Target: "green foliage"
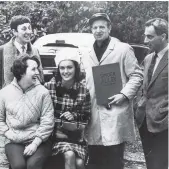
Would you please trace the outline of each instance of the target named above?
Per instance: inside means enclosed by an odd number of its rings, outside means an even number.
[[[12,34],[9,27],[9,23],[12,16],[21,14],[30,17],[34,33],[32,37],[32,41],[34,41],[41,36],[51,33],[68,32],[90,32],[90,28],[88,24],[88,20],[94,13],[99,12],[106,12],[110,17],[112,21],[112,28],[111,35],[116,37],[125,42],[136,43],[143,43],[144,24],[147,20],[156,17],[160,17],[168,20],[168,1],[104,1],[29,1],[0,1],[0,45],[6,43],[11,38]]]

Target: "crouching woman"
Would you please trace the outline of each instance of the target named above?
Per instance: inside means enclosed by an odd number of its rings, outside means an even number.
[[[65,169],[85,169],[85,160],[87,156],[87,144],[84,138],[84,132],[85,126],[83,129],[82,123],[87,123],[90,117],[90,112],[91,106],[90,99],[90,95],[83,82],[80,67],[80,58],[78,57],[78,53],[77,49],[66,49],[56,55],[55,62],[58,69],[57,74],[47,83],[45,85],[49,90],[53,101],[55,112],[55,131],[54,135],[55,137],[52,152],[53,156],[56,156],[58,154],[63,155],[65,164]],[[68,122],[74,122],[74,125],[70,123]],[[79,130],[77,128],[79,124]]]
[[[5,152],[7,156],[9,162],[12,169],[42,169],[47,157],[51,155],[51,143],[48,139],[51,134],[53,130],[54,124],[54,111],[52,101],[49,92],[45,87],[41,85],[37,79],[39,73],[38,68],[40,64],[38,59],[35,57],[30,57],[26,55],[21,58],[14,61],[11,72],[12,71],[14,76],[14,80],[0,91],[0,134],[5,136],[6,138]]]

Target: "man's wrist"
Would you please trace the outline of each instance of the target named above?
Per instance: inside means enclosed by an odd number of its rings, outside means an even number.
[[[127,96],[125,94],[121,93],[119,93],[123,95],[123,98],[129,100]]]

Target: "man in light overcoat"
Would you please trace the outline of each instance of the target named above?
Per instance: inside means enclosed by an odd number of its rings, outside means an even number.
[[[124,146],[126,141],[133,141],[135,138],[135,129],[134,122],[133,105],[132,101],[142,83],[143,77],[142,71],[139,66],[132,47],[125,43],[121,42],[117,39],[110,36],[111,27],[111,23],[110,19],[107,14],[103,13],[95,13],[89,21],[90,26],[95,39],[95,42],[89,51],[84,54],[82,58],[84,68],[86,72],[86,80],[87,86],[90,92],[92,105],[92,115],[91,120],[88,127],[86,131],[86,137],[88,141],[89,147],[89,164],[94,164],[95,168],[110,169],[123,169],[123,160]],[[94,83],[92,71],[92,67],[95,66],[110,64],[111,63],[119,63],[120,67],[120,71],[122,80],[122,87],[121,91],[117,94],[109,98],[109,102],[107,106],[98,105],[97,103]]]

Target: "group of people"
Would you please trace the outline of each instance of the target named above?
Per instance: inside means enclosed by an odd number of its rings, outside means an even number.
[[[149,46],[152,52],[145,57],[143,65],[144,70],[141,69],[135,56],[133,49],[130,45],[110,36],[112,22],[106,13],[95,13],[89,21],[95,41],[91,49],[82,52],[81,57],[77,49],[66,49],[58,54],[55,59],[57,69],[52,79],[48,82],[44,83],[41,61],[37,50],[30,44],[30,36],[32,32],[31,25],[31,21],[25,16],[16,16],[11,19],[10,27],[13,32],[14,36],[8,43],[0,47],[0,61],[2,65],[0,69],[0,109],[0,136],[5,136],[5,153],[12,169],[42,169],[48,157],[53,156],[62,155],[65,163],[65,169],[85,169],[88,162],[87,169],[123,169],[124,165],[123,159],[125,142],[135,140],[135,121],[137,122],[143,147],[147,169],[168,169],[168,22],[160,18],[151,19],[145,23],[145,38],[144,42]],[[108,105],[98,105],[97,102],[92,70],[93,66],[105,65],[111,63],[119,63],[122,82],[122,88],[119,93],[108,98]],[[57,119],[61,119],[67,122],[75,121],[86,123],[86,128],[77,132],[67,130],[56,123]],[[137,110],[133,113],[133,99],[141,88],[142,94],[141,98],[137,105]],[[85,78],[81,68],[81,61],[85,72]]]

